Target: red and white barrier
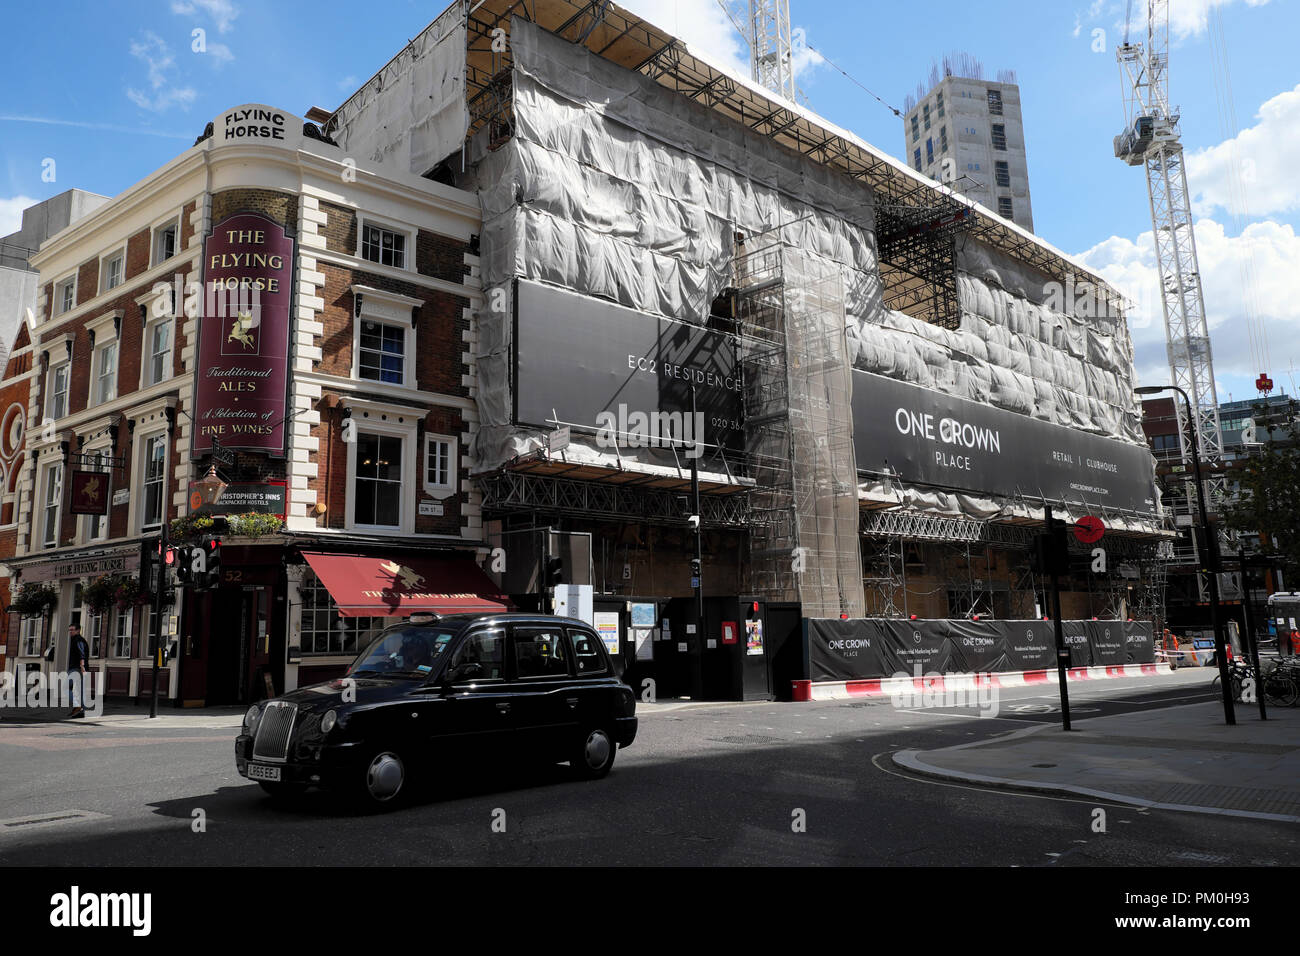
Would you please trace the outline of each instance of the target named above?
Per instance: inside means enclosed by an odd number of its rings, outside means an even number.
[[[978,689],[1001,688],[1058,683],[1058,672],[1054,669],[1016,672],[984,673],[960,673],[911,677],[894,677],[832,682],[793,681],[793,701],[838,700],[885,696],[922,691],[935,693],[972,691]],[[1078,681],[1126,677],[1154,676],[1173,673],[1168,663],[1160,663],[1068,668],[1067,680]]]

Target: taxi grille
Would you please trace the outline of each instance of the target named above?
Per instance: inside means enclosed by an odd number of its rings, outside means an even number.
[[[272,701],[266,705],[258,727],[254,743],[253,754],[254,758],[281,760],[286,758],[293,725],[296,715],[297,708],[294,704],[278,701]]]

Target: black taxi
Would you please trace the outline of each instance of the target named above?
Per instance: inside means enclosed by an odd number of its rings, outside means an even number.
[[[313,786],[338,791],[376,808],[403,798],[420,774],[456,772],[461,761],[523,757],[569,763],[579,777],[600,778],[612,768],[617,748],[631,745],[637,733],[634,693],[618,676],[598,633],[581,621],[545,615],[502,613],[446,616],[419,615],[379,632],[341,679],[305,687],[250,707],[236,742],[236,769],[274,796],[290,796]]]

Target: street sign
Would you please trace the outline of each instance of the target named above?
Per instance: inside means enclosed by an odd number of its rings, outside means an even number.
[[[214,461],[225,465],[233,467],[235,460],[235,455],[234,451],[223,447],[217,438],[213,437],[211,441],[212,446],[211,451],[212,457]]]
[[[1105,529],[1103,522],[1095,516],[1084,516],[1075,523],[1074,534],[1077,540],[1084,544],[1094,544],[1102,539]]]

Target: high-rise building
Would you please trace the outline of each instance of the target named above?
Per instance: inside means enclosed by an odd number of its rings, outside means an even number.
[[[997,82],[982,79],[982,67],[970,57],[946,58],[942,69],[932,70],[928,92],[924,85],[906,99],[904,116],[905,156],[910,166],[936,180],[950,184],[959,193],[1031,232],[1033,224],[1020,93],[1013,72],[1002,71]]]

